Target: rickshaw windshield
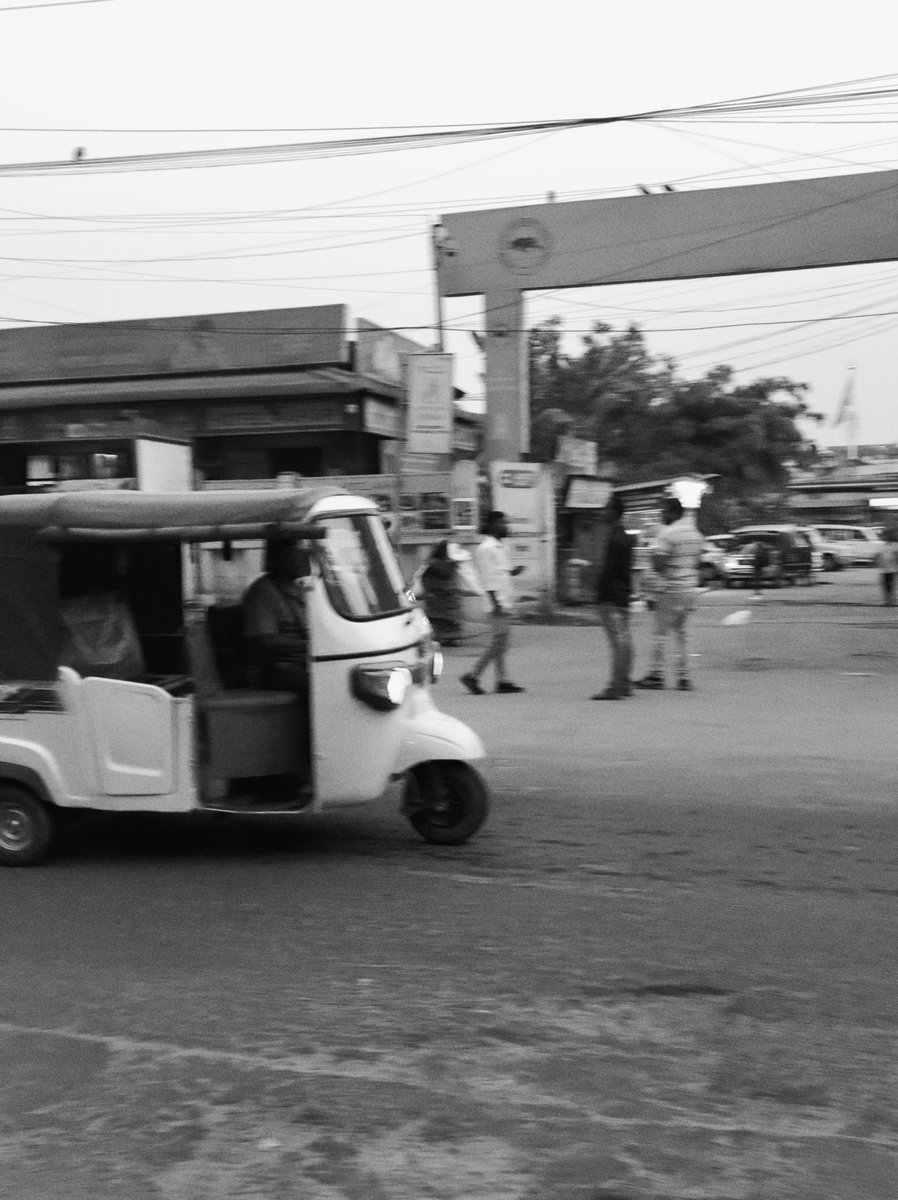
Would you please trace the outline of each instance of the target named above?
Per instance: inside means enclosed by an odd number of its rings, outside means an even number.
[[[322,518],[317,522],[328,531],[320,550],[323,578],[330,600],[337,612],[350,619],[361,620],[384,616],[409,609],[411,605],[404,581],[380,518],[373,514],[349,514]]]

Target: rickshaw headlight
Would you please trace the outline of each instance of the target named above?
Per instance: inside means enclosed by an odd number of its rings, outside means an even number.
[[[352,692],[355,697],[380,711],[387,711],[400,707],[412,683],[412,675],[408,667],[402,665],[386,666],[356,666],[352,673]]]

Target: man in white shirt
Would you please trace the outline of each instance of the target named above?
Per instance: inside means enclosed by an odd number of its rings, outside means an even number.
[[[664,670],[665,644],[671,636],[674,640],[678,690],[692,691],[688,642],[688,617],[695,607],[699,575],[699,562],[703,541],[692,514],[685,512],[679,499],[671,498],[666,501],[663,515],[664,527],[657,537],[651,552],[653,566],[658,573],[649,674],[634,682],[637,688],[660,689],[665,687]]]
[[[496,677],[495,691],[500,694],[521,693],[524,689],[510,681],[507,674],[506,659],[510,637],[513,600],[511,578],[521,572],[521,567],[512,568],[503,542],[509,532],[504,513],[494,510],[488,515],[484,528],[485,535],[473,553],[474,563],[480,583],[489,600],[490,641],[486,649],[471,671],[461,677],[461,681],[471,694],[480,695],[485,692],[479,681],[481,675],[490,663],[495,663]]]

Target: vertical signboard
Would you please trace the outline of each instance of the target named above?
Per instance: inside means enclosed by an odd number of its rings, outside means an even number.
[[[520,600],[529,602],[550,600],[554,597],[555,579],[554,552],[555,548],[554,489],[551,471],[541,463],[492,462],[490,467],[492,502],[494,509],[504,512],[509,530],[507,542],[510,557],[515,565],[523,567],[523,572],[516,582],[516,590]]]
[[[452,448],[453,411],[452,406],[451,356],[447,354],[425,353],[408,356],[407,364],[408,421],[407,434],[407,451],[411,454],[450,455]]]
[[[542,499],[540,482],[543,471],[541,463],[493,462],[491,466],[491,483],[494,508],[505,513],[510,536],[541,534],[544,526]]]

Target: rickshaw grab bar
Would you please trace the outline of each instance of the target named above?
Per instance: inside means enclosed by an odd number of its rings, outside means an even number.
[[[178,541],[190,543],[252,539],[291,538],[299,540],[323,540],[327,535],[327,530],[320,526],[285,521],[273,523],[246,523],[226,525],[155,527],[102,528],[49,526],[38,530],[37,540],[55,542],[84,541],[135,541],[139,542]]]

